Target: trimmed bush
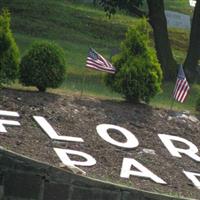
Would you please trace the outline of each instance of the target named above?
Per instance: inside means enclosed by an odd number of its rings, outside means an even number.
[[[22,58],[20,66],[20,81],[23,85],[28,86],[35,86],[37,87],[39,91],[43,91],[43,92],[48,88],[57,88],[61,84],[64,79],[65,73],[65,62],[63,50],[57,45],[53,43],[42,41],[43,42],[38,42],[34,43],[30,49],[24,57]]]
[[[14,81],[17,77],[19,65],[19,51],[11,31],[10,28],[10,15],[8,11],[9,10],[3,9],[0,16],[0,84],[9,83]]]
[[[116,67],[117,71],[114,75],[108,75],[106,78],[106,84],[112,88],[115,91],[122,94],[127,100],[133,103],[137,103],[141,101],[144,101],[148,103],[151,98],[160,91],[162,76],[162,72],[155,53],[149,45],[149,31],[147,23],[145,19],[139,21],[135,28],[130,28],[126,34],[126,38],[121,44],[121,51],[118,55],[114,56],[112,60],[115,67]]]

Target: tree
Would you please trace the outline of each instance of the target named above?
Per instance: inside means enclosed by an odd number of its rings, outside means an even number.
[[[154,34],[155,47],[156,49],[158,60],[160,61],[165,79],[166,80],[170,80],[174,78],[175,78],[175,73],[177,64],[173,56],[172,52],[168,35],[166,17],[165,18],[164,8],[164,4],[163,0],[147,0],[147,2],[149,10],[149,22],[153,28]]]
[[[64,80],[65,72],[65,62],[64,53],[62,49],[57,45],[56,44],[44,41],[39,41],[41,42],[36,42],[32,45],[30,49],[23,57],[20,64],[20,82],[25,85],[28,86],[35,86],[39,89],[37,90],[44,92],[48,87],[55,88],[59,86],[62,82]]]
[[[184,66],[186,69],[187,74],[190,80],[196,80],[196,75],[200,76],[199,75],[197,72],[197,68],[198,62],[200,58],[200,1],[198,0],[197,1],[194,11],[192,23],[190,37],[190,41],[188,51],[184,64]]]
[[[153,29],[155,45],[156,50],[158,59],[161,65],[164,75],[164,79],[166,80],[175,79],[175,73],[177,66],[177,64],[173,56],[168,35],[166,19],[164,11],[164,0],[147,0],[147,2],[149,13],[147,14],[140,10],[139,7],[143,2],[143,0],[130,0],[132,1],[126,0],[100,0],[100,4],[104,7],[105,11],[110,14],[114,14],[117,9],[125,9],[140,17],[143,16],[147,16],[151,25]],[[191,30],[190,40],[188,52],[184,65],[185,68],[190,80],[194,80],[194,77],[197,75],[196,70],[197,64],[200,57],[200,0],[197,0],[196,6],[194,10],[194,13]],[[129,4],[131,6],[128,8]]]
[[[8,11],[9,10],[3,9],[0,16],[0,84],[9,83],[15,80],[17,77],[19,62],[19,51],[14,39],[14,38],[10,29],[10,15]]]
[[[165,80],[169,80],[175,77],[171,75],[175,73],[177,64],[173,57],[173,56],[168,35],[166,19],[164,12],[164,4],[163,0],[147,0],[148,7],[149,9],[149,13],[147,14],[139,9],[139,6],[141,6],[143,2],[143,0],[119,0],[121,1],[113,0],[100,0],[100,4],[104,7],[105,11],[110,14],[114,14],[115,13],[117,9],[126,9],[129,13],[131,12],[139,17],[146,16],[149,18],[149,22],[153,29],[155,45],[157,56],[162,68]]]
[[[121,93],[129,102],[137,103],[142,100],[148,103],[150,99],[160,91],[160,89],[162,78],[162,71],[156,57],[155,53],[149,44],[149,30],[145,19],[139,21],[135,28],[130,28],[126,34],[126,38],[121,44],[121,49],[120,53],[114,56],[113,59],[114,65],[117,69],[115,75],[108,75],[106,81],[107,85],[117,92]]]

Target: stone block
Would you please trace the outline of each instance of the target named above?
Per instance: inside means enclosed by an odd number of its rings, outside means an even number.
[[[48,183],[45,183],[44,194],[44,198],[42,199],[47,200],[68,200],[69,195],[70,191],[70,186],[65,184]]]
[[[146,200],[142,192],[136,192],[138,191],[134,192],[122,192],[122,200],[134,200],[132,199],[137,200]]]
[[[77,186],[73,187],[73,191],[72,193],[71,200],[120,200],[120,189],[119,191],[105,190],[89,187],[91,188],[85,187],[75,187]]]
[[[12,196],[17,198],[38,199],[40,195],[40,188],[42,181],[41,177],[31,174],[15,172],[13,172],[9,171],[5,173],[4,180],[4,195],[7,197]]]
[[[3,185],[0,185],[0,200],[2,200],[4,195],[4,189]]]
[[[161,195],[149,192],[141,191],[137,191],[132,190],[128,191],[123,191],[122,194],[121,200],[182,200],[179,198],[174,198],[169,196]]]
[[[3,183],[3,172],[0,172],[0,185],[4,184]]]

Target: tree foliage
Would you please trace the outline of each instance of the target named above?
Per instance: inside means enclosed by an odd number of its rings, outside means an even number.
[[[127,11],[132,14],[135,14],[140,16],[144,16],[145,14],[145,13],[137,8],[142,5],[143,5],[143,0],[100,0],[100,5],[103,7],[107,14],[108,15],[110,16],[116,13],[117,9],[123,9]]]
[[[111,15],[115,13],[119,9],[125,9],[130,12],[140,17],[144,16],[148,17],[150,25],[152,26],[157,56],[162,68],[165,80],[170,80],[175,79],[178,66],[176,61],[173,56],[171,47],[168,35],[166,19],[164,11],[164,0],[147,0],[148,9],[148,13],[144,13],[140,8],[143,2],[142,0],[138,1],[130,0],[100,0],[100,4],[104,7],[105,11]],[[190,39],[189,46],[186,58],[184,62],[184,67],[186,70],[186,74],[189,80],[192,81],[197,80],[199,75],[197,72],[198,63],[200,59],[200,50],[199,52],[200,46],[200,1],[198,0],[197,1],[193,14],[191,31],[190,32]]]
[[[124,9],[128,11],[129,13],[134,14],[140,17],[144,17],[145,16],[149,18],[149,22],[153,29],[155,45],[157,56],[162,68],[165,80],[169,80],[174,78],[173,74],[175,73],[177,65],[176,61],[174,60],[170,45],[167,29],[167,25],[166,18],[164,12],[164,4],[163,0],[147,0],[147,4],[149,9],[149,13],[148,14],[141,10],[140,7],[143,3],[145,1],[141,0],[137,1],[131,0],[121,0],[117,1],[109,0],[100,0],[101,4],[104,8],[105,11],[111,15],[116,13],[115,12],[119,9]]]
[[[186,58],[184,64],[184,66],[186,69],[187,74],[190,81],[200,80],[199,76],[200,74],[198,71],[199,71],[198,66],[200,58],[200,1],[196,1],[196,5],[194,10],[194,14],[193,14],[191,30],[190,35],[190,41],[188,50]]]
[[[146,20],[142,19],[135,28],[130,28],[127,33],[125,40],[121,44],[121,51],[118,55],[114,56],[113,61],[114,65],[117,69],[117,72],[113,75],[108,75],[106,81],[107,85],[117,92],[123,94],[128,101],[133,102],[138,102],[141,100],[147,102],[160,90],[161,83],[162,77],[162,72],[159,64],[156,58],[155,52],[149,46],[149,35],[148,28]]]
[[[43,42],[38,42],[34,43],[30,49],[24,57],[22,58],[20,66],[20,82],[25,85],[28,86],[36,86],[39,90],[40,91],[45,91],[47,87],[55,88],[59,86],[62,82],[64,80],[65,72],[65,62],[63,50],[57,45],[53,43],[42,41]]]
[[[10,15],[8,10],[4,9],[3,9],[0,16],[0,84],[7,83],[9,83],[13,81],[17,78],[18,69],[19,65],[19,51],[17,46],[10,28]]]

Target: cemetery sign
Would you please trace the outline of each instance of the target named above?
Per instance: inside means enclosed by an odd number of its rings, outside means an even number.
[[[100,137],[110,145],[126,149],[136,149],[140,144],[137,138],[133,133],[126,129],[122,127],[116,125],[110,124],[98,124],[96,127],[96,131],[99,137]],[[171,156],[175,158],[180,158],[184,155],[197,162],[200,162],[200,157],[198,154],[198,150],[197,146],[190,141],[182,137],[166,134],[157,134],[157,140],[160,140]],[[153,181],[158,184],[167,184],[163,177],[159,177],[149,169],[145,166],[133,158],[128,157],[124,157],[122,161],[120,175],[121,178],[128,179],[132,176],[135,176],[143,178],[147,178]],[[92,156],[92,152],[88,153],[77,150],[57,148],[53,148],[55,152],[64,165],[74,167],[81,166],[88,167],[96,165],[96,159]],[[73,142],[82,143],[88,143],[80,137],[68,136],[60,136],[43,116],[33,116],[33,118],[36,123],[52,141]],[[7,132],[6,126],[22,126],[18,120],[20,116],[18,112],[8,111],[4,110],[0,110],[0,116],[4,117],[0,121],[0,133],[4,134],[8,133]],[[196,188],[200,189],[200,172],[189,171],[184,169],[182,172],[192,183]],[[112,130],[126,138],[125,142],[114,140],[110,135],[108,130]],[[180,148],[176,146],[176,141],[183,144],[188,148]],[[81,158],[80,160],[76,158],[76,160],[72,159],[69,155],[75,155]],[[4,118],[9,116],[16,120],[8,120]]]

